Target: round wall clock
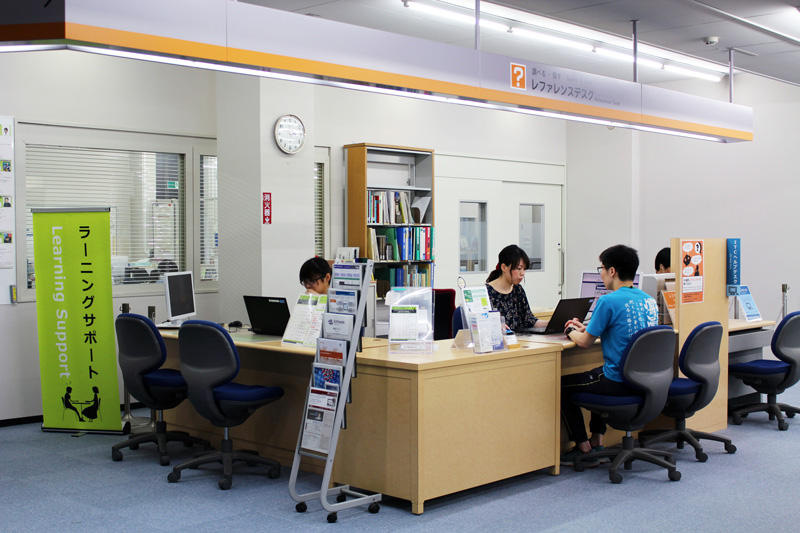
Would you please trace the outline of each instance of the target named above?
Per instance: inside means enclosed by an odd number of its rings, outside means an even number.
[[[294,154],[300,151],[304,143],[306,133],[304,125],[301,119],[295,115],[287,114],[278,118],[275,124],[274,131],[274,135],[275,141],[280,150],[288,154]]]

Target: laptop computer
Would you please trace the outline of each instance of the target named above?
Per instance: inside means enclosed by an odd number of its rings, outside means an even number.
[[[565,323],[569,320],[574,318],[583,321],[594,300],[594,297],[582,297],[582,298],[560,299],[547,326],[543,328],[527,328],[515,333],[524,334],[542,334],[546,335],[558,333],[563,333]]]
[[[276,297],[254,296],[243,295],[252,331],[257,334],[282,336],[290,318],[290,313],[286,298]]]

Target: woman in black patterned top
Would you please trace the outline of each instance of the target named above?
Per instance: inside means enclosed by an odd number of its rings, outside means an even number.
[[[503,317],[507,326],[515,332],[532,327],[545,327],[548,322],[536,318],[531,311],[529,303],[524,290],[520,285],[530,264],[529,259],[525,251],[516,245],[510,245],[500,250],[497,267],[490,274],[486,281],[487,289],[493,309],[498,310]]]

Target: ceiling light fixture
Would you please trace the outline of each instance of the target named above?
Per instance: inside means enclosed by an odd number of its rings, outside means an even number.
[[[632,52],[633,46],[629,39],[511,8],[484,1],[481,4],[481,15],[489,15],[508,20],[508,25],[481,17],[481,28],[502,29],[516,35],[586,52],[593,51],[604,57],[632,62],[632,54],[605,48],[596,47],[597,42]],[[723,77],[686,68],[687,66],[728,75],[728,66],[718,64],[639,42],[638,47],[639,53],[656,58],[678,63],[683,66],[667,69],[662,62],[639,55],[636,60],[641,66],[658,70],[663,69],[674,73],[710,81],[719,82]],[[413,0],[402,0],[404,5],[435,16],[467,24],[474,25],[474,0],[438,0],[439,2],[461,8],[473,14],[440,8]],[[564,36],[559,36],[520,27],[519,23],[559,33]]]

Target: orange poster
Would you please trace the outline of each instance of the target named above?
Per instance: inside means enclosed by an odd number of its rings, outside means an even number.
[[[703,270],[704,244],[703,240],[681,240],[680,255],[681,260],[679,268],[681,299],[681,303],[694,303],[703,302],[704,298],[704,281]]]

